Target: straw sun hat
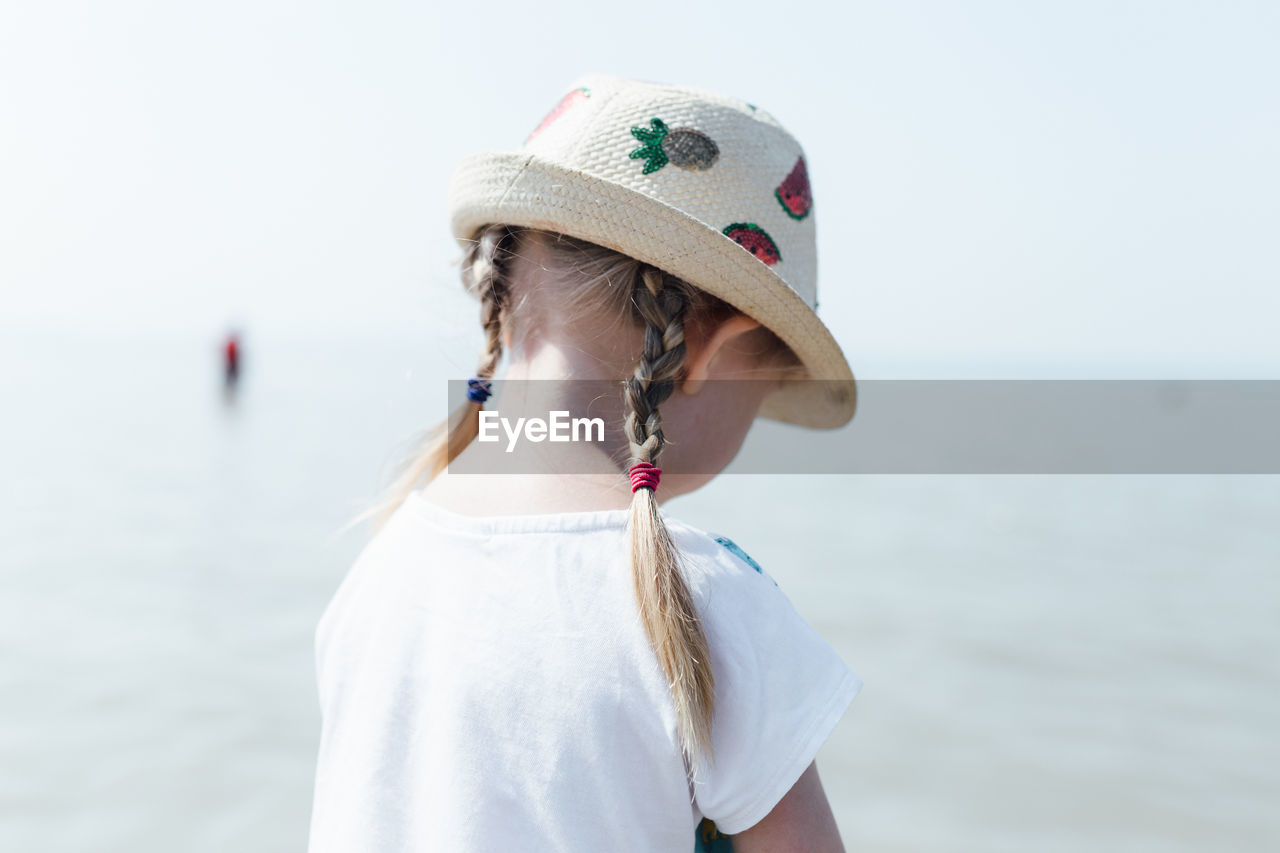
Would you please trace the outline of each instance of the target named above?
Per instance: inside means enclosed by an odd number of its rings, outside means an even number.
[[[466,243],[485,225],[506,224],[550,230],[599,244],[658,267],[731,304],[774,332],[796,353],[816,381],[790,381],[765,401],[762,416],[809,427],[834,428],[848,423],[855,409],[854,377],[839,346],[817,315],[815,226],[811,195],[802,148],[770,115],[747,102],[688,87],[657,85],[592,73],[577,80],[517,151],[476,153],[461,160],[450,179],[449,206],[453,235]]]

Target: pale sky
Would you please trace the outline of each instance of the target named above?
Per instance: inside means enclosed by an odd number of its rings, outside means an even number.
[[[350,340],[426,336],[468,366],[479,339],[474,309],[460,292],[442,199],[449,168],[466,151],[516,147],[578,73],[591,70],[720,90],[759,104],[781,120],[806,147],[819,228],[821,310],[860,376],[1019,374],[1280,378],[1280,6],[1272,2],[1060,2],[623,3],[220,2],[44,2],[0,6],[0,328],[216,335],[232,321],[259,337],[338,336]]]

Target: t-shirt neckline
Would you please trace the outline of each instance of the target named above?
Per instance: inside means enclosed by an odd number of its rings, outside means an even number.
[[[420,517],[437,526],[453,532],[487,535],[510,533],[551,533],[584,532],[608,529],[624,530],[628,522],[630,511],[626,509],[511,515],[480,516],[457,513],[430,501],[418,489],[411,492],[405,503]]]

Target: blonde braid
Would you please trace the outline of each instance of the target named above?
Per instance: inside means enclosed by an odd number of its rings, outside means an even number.
[[[481,323],[485,334],[485,345],[478,363],[476,377],[487,381],[494,376],[502,356],[502,317],[509,289],[505,273],[514,237],[510,229],[504,226],[489,226],[483,230],[468,250],[465,262],[464,282],[468,290],[479,298]]]
[[[492,225],[483,229],[469,246],[462,262],[462,278],[467,289],[479,298],[481,323],[485,334],[485,341],[477,367],[476,378],[485,381],[492,379],[502,358],[502,329],[508,293],[507,265],[512,255],[516,238],[513,229],[502,225]],[[424,477],[429,481],[439,475],[478,435],[481,402],[469,401],[425,433],[382,499],[346,524],[344,530],[369,517],[375,517],[375,529],[382,526]]]
[[[630,509],[630,554],[635,594],[644,629],[670,685],[682,747],[692,766],[700,759],[711,759],[711,722],[714,705],[714,683],[707,640],[682,571],[677,550],[661,516],[653,489],[641,486],[634,491]],[[624,397],[628,412],[624,423],[633,463],[657,463],[665,443],[659,406],[671,396],[686,354],[683,319],[689,300],[680,288],[666,286],[666,274],[646,265],[641,272],[633,293],[633,301],[645,324],[644,349],[633,376],[625,381]]]

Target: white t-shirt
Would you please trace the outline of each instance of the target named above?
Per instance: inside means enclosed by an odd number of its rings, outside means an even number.
[[[728,835],[748,828],[766,816],[802,774],[861,687],[860,680],[798,615],[777,585],[731,542],[669,520],[710,646],[715,684],[712,764],[687,777],[668,686],[638,617],[627,558],[626,510],[504,517],[472,517],[450,513],[414,492],[361,553],[318,624],[318,676],[323,719],[310,837],[310,853],[381,851],[692,851],[700,818],[709,817]]]

